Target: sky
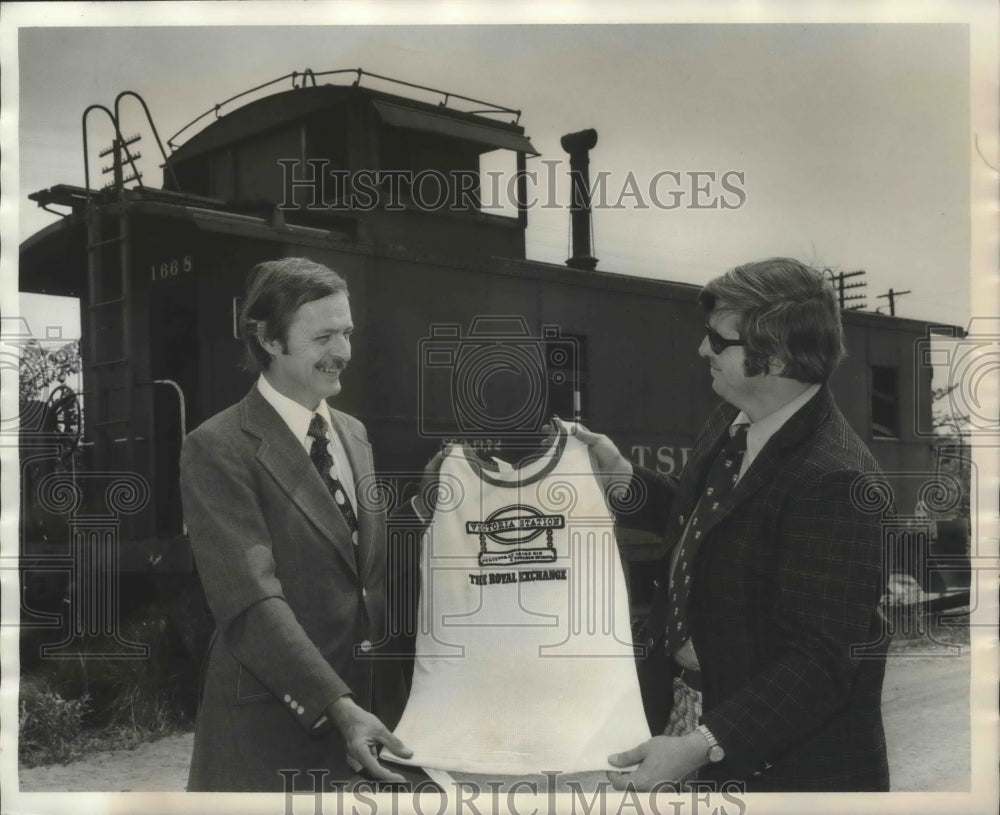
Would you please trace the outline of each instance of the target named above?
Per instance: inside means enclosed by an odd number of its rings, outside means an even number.
[[[545,161],[566,161],[559,136],[593,126],[600,136],[591,156],[591,174],[606,173],[607,205],[594,207],[594,246],[601,270],[701,284],[740,262],[786,254],[835,271],[865,270],[867,309],[886,308],[888,289],[911,291],[897,301],[897,315],[965,326],[970,318],[970,168],[974,149],[970,125],[970,28],[965,24],[844,24],[789,22],[784,24],[408,25],[22,27],[18,37],[19,239],[55,219],[26,199],[27,193],[59,183],[84,184],[80,116],[88,104],[111,105],[117,93],[128,88],[143,95],[164,138],[219,101],[293,71],[355,68],[494,102],[523,111],[519,120],[541,155],[527,164],[539,173],[539,197],[547,195]],[[529,212],[528,256],[560,264],[568,257],[569,211],[563,206]],[[145,131],[135,107],[124,117],[123,131]],[[656,178],[660,204],[679,201],[673,209],[657,206],[648,189]],[[145,183],[159,183],[159,170],[149,160]],[[148,160],[157,150],[147,135],[141,149]],[[721,188],[726,175],[742,196]],[[717,198],[719,207],[696,208]]]

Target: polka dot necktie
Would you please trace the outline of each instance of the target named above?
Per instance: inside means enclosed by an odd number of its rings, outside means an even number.
[[[349,528],[356,558],[358,557],[358,545],[359,541],[358,522],[354,509],[339,476],[336,464],[331,453],[327,422],[320,414],[314,414],[307,433],[313,440],[310,451],[310,457],[343,516]]]
[[[737,482],[745,449],[748,424],[739,424],[733,429],[732,434],[713,463],[706,480],[705,487],[686,528],[679,545],[680,549],[671,574],[668,592],[669,602],[666,635],[666,653],[671,655],[679,649],[689,636],[687,610],[691,587],[693,564],[703,537],[703,531],[718,512],[724,498]]]

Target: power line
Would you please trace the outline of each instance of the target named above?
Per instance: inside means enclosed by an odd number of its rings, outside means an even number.
[[[894,291],[891,287],[887,293],[878,295],[879,298],[887,298],[889,302],[890,312],[890,316],[895,316],[895,298],[911,293],[911,290],[899,291]],[[881,313],[880,307],[875,313]]]
[[[837,290],[840,309],[855,310],[866,308],[865,293],[847,294],[849,290],[867,287],[867,282],[863,281],[852,283],[844,283],[848,279],[865,275],[866,271],[862,270],[834,273],[830,269],[826,270]]]

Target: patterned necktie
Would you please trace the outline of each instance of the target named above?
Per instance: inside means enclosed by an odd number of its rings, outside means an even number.
[[[746,447],[748,424],[740,424],[735,427],[732,434],[713,463],[706,480],[705,487],[681,539],[679,552],[671,574],[668,593],[669,602],[666,635],[666,654],[671,655],[679,649],[688,637],[687,607],[690,594],[693,563],[702,539],[702,531],[717,513],[724,497],[733,487],[739,478],[741,463]]]
[[[310,451],[310,457],[343,516],[349,528],[356,558],[358,557],[359,536],[358,531],[358,520],[339,476],[336,464],[331,453],[327,422],[320,414],[314,414],[307,433],[313,440]]]

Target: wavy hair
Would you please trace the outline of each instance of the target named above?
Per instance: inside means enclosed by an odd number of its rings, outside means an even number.
[[[781,376],[805,383],[825,383],[846,353],[839,307],[834,290],[822,273],[796,260],[787,258],[771,259],[744,264],[709,282],[699,293],[698,300],[707,315],[715,310],[736,313],[739,334],[745,344],[745,373],[750,376],[766,373],[773,358],[784,364]]]

